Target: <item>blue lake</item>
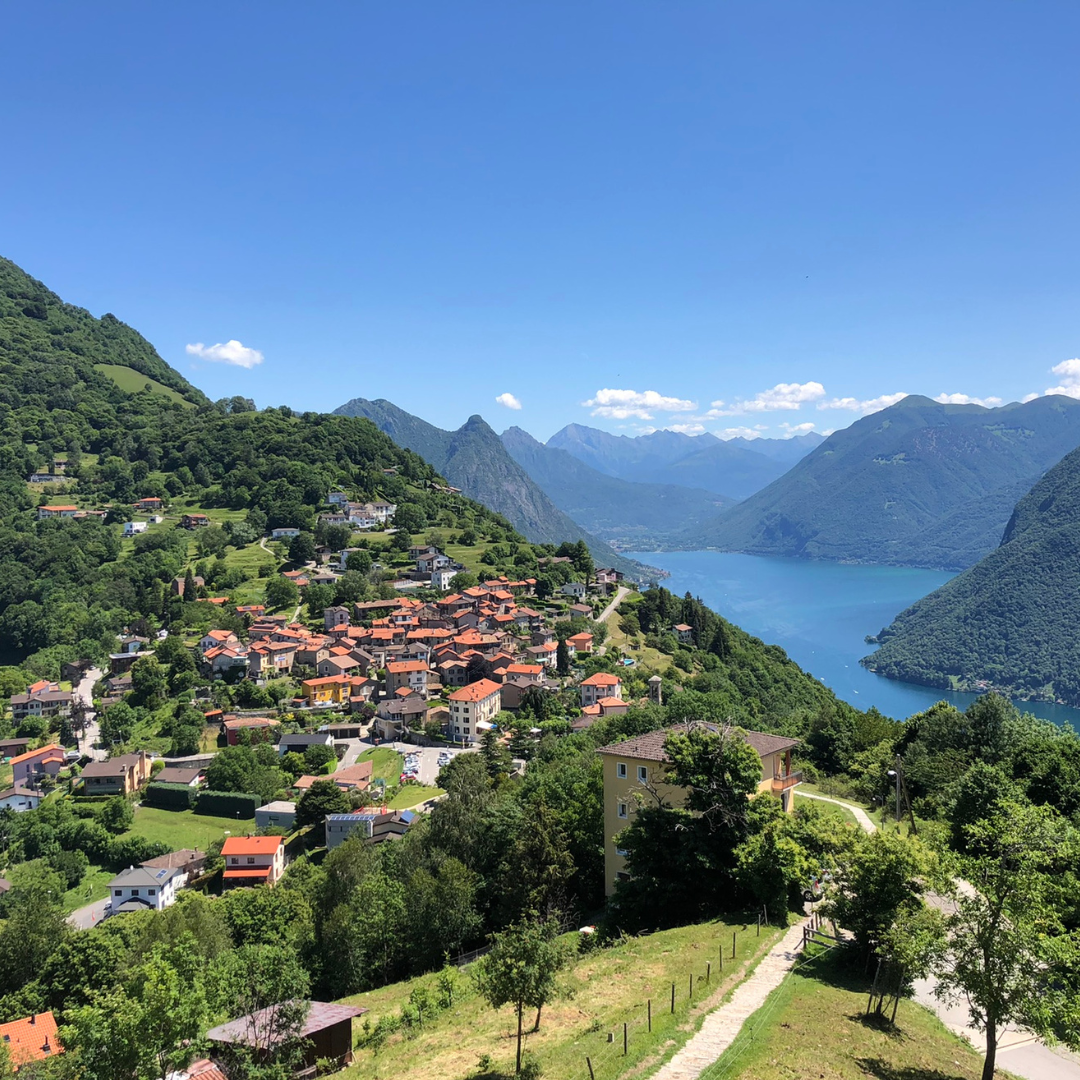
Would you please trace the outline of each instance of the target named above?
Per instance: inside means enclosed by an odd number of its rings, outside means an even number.
[[[781,646],[799,665],[829,686],[838,696],[863,710],[874,705],[884,714],[900,720],[946,697],[962,709],[975,697],[886,679],[860,667],[859,660],[874,650],[864,637],[877,634],[901,611],[954,576],[947,572],[895,567],[844,565],[827,562],[702,551],[626,553],[632,558],[668,571],[671,576],[660,583],[679,596],[691,592],[732,622],[766,642]],[[1070,722],[1080,730],[1080,710],[1046,703],[1018,702],[1019,708],[1058,723]]]

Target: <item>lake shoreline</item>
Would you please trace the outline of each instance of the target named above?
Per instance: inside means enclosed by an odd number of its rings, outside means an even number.
[[[885,715],[901,720],[945,699],[962,709],[990,687],[969,691],[930,686],[895,679],[876,673],[863,663],[871,649],[866,639],[890,625],[898,614],[955,576],[951,572],[877,564],[845,564],[832,561],[701,550],[635,552],[628,556],[667,570],[666,588],[679,595],[689,591],[726,618],[765,643],[779,645],[802,668],[831,689],[840,698],[863,710],[875,707]],[[1013,698],[1019,709],[1051,721],[1080,728],[1080,709],[1054,702]]]

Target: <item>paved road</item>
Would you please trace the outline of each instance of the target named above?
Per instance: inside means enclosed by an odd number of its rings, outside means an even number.
[[[107,900],[103,899],[77,909],[68,916],[68,922],[77,929],[86,930],[100,924],[104,917]]]
[[[620,603],[630,591],[629,588],[620,586],[611,602],[605,608],[600,615],[597,621],[602,622],[607,621],[617,608]]]
[[[1000,1034],[996,1065],[1026,1080],[1080,1080],[1080,1057],[1060,1048],[1052,1049],[1039,1042],[1028,1032],[1013,1027]],[[981,1053],[985,1053],[985,1040],[982,1034],[972,1027],[967,1009],[963,1004],[946,1004],[935,995],[936,979],[916,981],[914,998],[918,1003],[935,1012],[945,1025],[972,1044]],[[797,796],[843,806],[854,814],[865,832],[872,833],[877,827],[863,810],[840,800],[800,791]],[[957,880],[956,885],[962,891],[972,888],[967,882]]]
[[[96,714],[92,708],[92,689],[95,684],[102,676],[102,671],[92,667],[74,688],[74,696],[84,703],[88,711],[87,716],[88,720],[87,727],[79,739],[78,747],[80,752],[96,760],[105,760],[108,755],[106,750],[94,750],[94,744],[100,740],[100,730]]]
[[[840,800],[796,789],[797,798],[803,798],[830,803],[844,808],[854,815],[859,825],[865,833],[870,834],[876,831],[876,827],[867,814],[861,808]]]

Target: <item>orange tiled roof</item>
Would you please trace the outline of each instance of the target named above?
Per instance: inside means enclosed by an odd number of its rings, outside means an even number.
[[[482,679],[456,691],[449,695],[449,701],[470,702],[476,702],[486,698],[497,692],[501,692],[501,685],[490,680]]]
[[[596,686],[612,686],[621,683],[621,680],[616,676],[612,674],[603,672],[598,672],[583,681],[581,685]]]
[[[16,1066],[46,1059],[64,1052],[57,1039],[57,1025],[51,1010],[5,1024],[0,1025],[0,1039],[6,1047],[12,1065]]]
[[[230,836],[225,842],[221,850],[222,856],[233,856],[266,855],[275,853],[283,842],[283,838],[279,836],[247,837]]]
[[[37,750],[28,751],[11,759],[9,764],[13,765],[17,763],[37,757],[40,755],[45,755],[42,760],[51,760],[54,756],[58,756],[62,761],[63,757],[62,748],[56,744],[50,744]]]

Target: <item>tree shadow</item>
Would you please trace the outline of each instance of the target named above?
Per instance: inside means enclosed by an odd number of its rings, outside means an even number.
[[[898,1067],[880,1058],[856,1058],[856,1063],[866,1074],[879,1080],[966,1080],[961,1074],[949,1073],[936,1069],[928,1069],[909,1067]]]

